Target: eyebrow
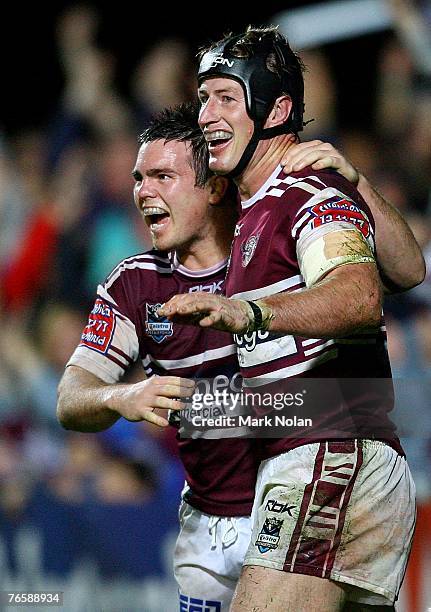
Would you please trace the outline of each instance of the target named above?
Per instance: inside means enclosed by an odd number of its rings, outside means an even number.
[[[233,87],[223,87],[225,88],[218,89],[212,92],[213,93],[218,95],[226,93],[237,93],[237,89]],[[206,89],[204,84],[199,88],[198,92],[201,93],[208,93],[207,89]]]
[[[170,167],[156,167],[148,170],[145,173],[146,176],[151,177],[156,176],[156,175],[161,173],[172,174],[178,174],[175,170]],[[135,169],[131,173],[134,178],[142,178],[142,174],[139,170]]]

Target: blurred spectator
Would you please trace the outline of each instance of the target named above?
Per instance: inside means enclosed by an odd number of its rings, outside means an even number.
[[[140,131],[143,131],[150,116],[167,106],[173,106],[179,103],[196,98],[197,85],[190,50],[185,41],[181,39],[168,38],[159,40],[142,59],[138,65],[132,78],[132,94],[136,108],[136,118]]]
[[[21,321],[12,319],[4,323],[0,339],[1,353],[13,377],[15,388],[19,388],[28,410],[33,410],[33,424],[39,423],[58,429],[55,413],[57,387],[63,370],[80,337],[84,322],[82,314],[65,305],[59,304],[47,304],[42,310],[33,326],[33,332],[23,329]]]
[[[94,294],[95,288],[119,262],[125,257],[151,248],[151,239],[148,229],[134,205],[133,198],[134,181],[131,175],[134,165],[138,146],[136,137],[130,136],[126,133],[121,133],[100,143],[97,152],[97,163],[94,170],[98,181],[93,184],[92,196],[95,213],[92,226],[92,236],[87,245],[88,251],[86,278],[86,286],[90,295]]]
[[[57,115],[54,119],[51,128],[51,142],[50,161],[54,165],[65,147],[83,139],[105,137],[133,128],[133,121],[128,104],[121,98],[115,83],[115,58],[108,52],[100,48],[97,43],[97,36],[99,16],[93,7],[80,5],[72,5],[60,16],[56,30],[58,50],[64,72],[65,84],[62,98]]]
[[[306,71],[304,77],[305,120],[311,122],[305,127],[304,140],[310,140],[317,138],[324,140],[329,140],[333,142],[336,137],[337,132],[336,97],[336,85],[328,59],[323,49],[301,51],[301,57],[306,67]]]

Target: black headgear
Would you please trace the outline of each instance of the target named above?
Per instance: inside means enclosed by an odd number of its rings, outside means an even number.
[[[220,77],[231,78],[239,82],[244,88],[247,112],[254,123],[254,132],[237,166],[228,175],[232,177],[237,176],[243,172],[250,160],[260,140],[270,139],[277,135],[285,133],[297,133],[303,129],[304,95],[304,87],[301,66],[297,58],[287,44],[264,36],[258,41],[252,43],[252,53],[250,57],[239,58],[232,54],[232,49],[245,35],[238,35],[230,37],[207,52],[202,56],[198,72],[198,79],[199,85],[209,77]],[[263,126],[271,110],[276,99],[284,93],[292,98],[292,109],[288,119],[284,124],[264,129]],[[269,70],[266,63],[268,55],[272,52],[276,54],[281,69],[279,74]]]

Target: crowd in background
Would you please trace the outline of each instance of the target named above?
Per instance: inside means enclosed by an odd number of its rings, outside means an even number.
[[[36,570],[65,581],[84,559],[99,577],[136,580],[170,575],[167,534],[175,534],[176,509],[183,477],[172,429],[158,430],[151,425],[122,422],[101,434],[80,434],[63,431],[55,420],[56,389],[65,365],[79,339],[98,284],[122,258],[152,247],[148,232],[133,204],[131,175],[137,150],[137,137],[154,111],[194,97],[193,51],[183,39],[162,39],[149,50],[130,77],[130,97],[122,95],[116,85],[115,59],[97,45],[98,14],[92,9],[77,8],[66,11],[59,19],[55,33],[66,84],[56,113],[45,127],[0,137],[0,573],[13,581]],[[306,119],[314,118],[303,133],[302,140],[328,139],[342,150],[409,222],[431,268],[431,77],[418,63],[404,37],[398,32],[388,35],[376,60],[378,74],[374,117],[370,118],[369,130],[341,129],[336,112],[336,84],[324,48],[308,49],[301,55],[308,68],[305,79]],[[398,393],[395,414],[422,502],[431,496],[431,276],[430,272],[421,286],[405,294],[387,297],[385,305],[389,350]],[[130,376],[142,377],[139,367]],[[145,546],[135,546],[145,537]]]

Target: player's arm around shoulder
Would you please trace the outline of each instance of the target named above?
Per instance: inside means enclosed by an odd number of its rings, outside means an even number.
[[[386,200],[353,165],[347,158],[330,143],[315,140],[295,145],[288,150],[282,162],[286,173],[301,170],[308,166],[315,170],[330,168],[334,169],[355,186],[369,207],[374,217],[375,227],[376,248],[378,256],[377,262],[386,291],[390,293],[405,291],[418,285],[424,280],[426,271],[424,258],[420,248],[408,224],[399,211]]]
[[[193,381],[173,376],[154,377],[131,384],[123,383],[109,384],[90,372],[80,367],[71,365],[67,367],[58,387],[57,417],[63,428],[86,432],[95,432],[107,429],[121,417],[131,421],[147,421],[160,426],[168,426],[167,419],[155,413],[155,409],[178,410],[185,406],[180,398],[190,397],[193,393],[194,387]]]
[[[386,200],[369,182],[365,176],[359,174],[357,189],[369,206],[374,216],[376,231],[376,245],[378,257],[378,264],[384,286],[387,293],[394,293],[406,291],[422,283],[426,274],[426,266],[422,251],[410,227],[399,211]]]

